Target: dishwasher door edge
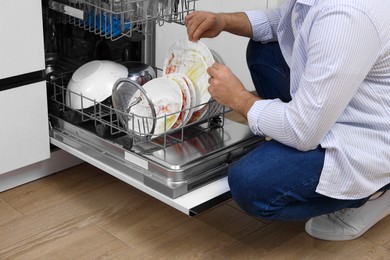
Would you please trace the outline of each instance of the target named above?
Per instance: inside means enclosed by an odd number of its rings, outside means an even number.
[[[155,190],[136,179],[130,176],[123,170],[123,166],[113,158],[106,156],[103,152],[99,152],[84,145],[79,143],[76,145],[72,146],[70,141],[66,143],[62,140],[50,137],[50,142],[57,147],[102,170],[149,195],[190,216],[194,216],[231,198],[230,189],[228,185],[226,176],[174,199],[167,196]]]

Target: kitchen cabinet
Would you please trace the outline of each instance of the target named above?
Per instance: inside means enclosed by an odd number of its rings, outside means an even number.
[[[41,0],[0,0],[0,21],[2,32],[0,55],[0,118],[1,122],[0,135],[0,191],[5,190],[52,173],[75,164],[73,158],[61,151],[50,152],[48,119],[46,83],[42,78],[42,72],[45,68],[45,62]],[[48,160],[52,156],[56,158],[56,162]]]
[[[39,82],[6,90],[0,92],[0,117],[3,123],[0,129],[1,146],[0,147],[0,157],[2,161],[0,165],[0,173],[4,173],[48,158],[50,156],[49,149],[49,140],[47,107],[46,86],[45,82]]]
[[[2,37],[2,48],[0,48],[1,65],[0,76],[2,91],[0,91],[0,116],[2,123],[0,131],[0,157],[3,161],[0,165],[0,174],[49,158],[48,122],[46,85],[42,78],[34,79],[35,75],[41,75],[40,72],[45,68],[41,0],[1,0],[0,5],[0,22],[2,26],[2,34],[7,37]],[[15,17],[16,12],[11,12],[17,7],[24,7],[18,8],[17,17]]]
[[[43,34],[41,0],[0,0],[0,19],[2,35],[1,40],[0,56],[1,58],[0,62],[1,66],[0,75],[0,79],[3,79],[45,69]]]

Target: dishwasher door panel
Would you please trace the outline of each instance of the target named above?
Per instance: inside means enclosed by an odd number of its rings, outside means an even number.
[[[254,136],[246,126],[224,118],[225,124],[201,133],[197,136],[191,136],[192,130],[200,130],[204,124],[192,126],[182,130],[187,133],[181,142],[171,144],[166,147],[152,145],[158,140],[150,140],[136,144],[130,149],[126,146],[124,140],[128,140],[129,136],[112,136],[107,139],[99,136],[88,127],[86,123],[94,123],[89,121],[76,125],[66,121],[59,115],[57,116],[51,115],[50,141],[55,146],[102,170],[159,200],[190,216],[195,215],[220,203],[230,198],[230,191],[227,181],[228,168],[235,163],[241,157],[264,142],[264,138]],[[191,146],[200,150],[189,150]],[[218,137],[213,140],[212,136]]]
[[[224,177],[192,191],[177,198],[172,198],[163,194],[152,187],[144,184],[142,180],[133,176],[137,176],[137,172],[132,172],[120,162],[109,156],[105,156],[104,150],[100,152],[82,144],[81,142],[68,139],[66,136],[59,137],[58,135],[55,137],[51,137],[51,143],[56,146],[82,160],[89,163],[102,170],[121,180],[153,197],[190,216],[193,216],[225,201],[231,197],[229,187],[227,181],[227,177]]]

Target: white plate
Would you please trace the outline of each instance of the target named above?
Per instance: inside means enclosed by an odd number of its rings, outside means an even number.
[[[211,97],[208,91],[209,83],[208,84],[209,76],[207,73],[207,68],[211,66],[215,61],[213,56],[209,49],[201,42],[192,42],[187,39],[182,39],[175,42],[170,48],[164,61],[163,70],[163,74],[165,75],[173,73],[182,73],[191,79],[197,93],[197,105],[203,104],[209,101]],[[195,107],[195,111],[202,109],[203,105]]]
[[[174,125],[178,118],[182,107],[183,101],[181,88],[179,86],[174,80],[166,78],[156,78],[146,83],[142,86],[153,103],[156,114],[156,120],[154,132],[152,132],[153,120],[154,119],[151,108],[147,100],[140,91],[136,92],[128,104],[137,103],[130,109],[130,113],[134,115],[134,119],[130,118],[128,122],[128,129],[129,129],[140,135],[144,135],[148,134],[159,135],[170,130]],[[141,100],[138,104],[137,100],[141,97]]]
[[[183,101],[183,103],[180,115],[173,127],[173,129],[175,129],[181,126],[183,126],[188,122],[192,115],[194,110],[193,107],[195,106],[196,102],[196,95],[194,87],[191,81],[188,77],[181,73],[174,73],[166,75],[166,77],[175,81],[180,87],[182,91]]]
[[[223,112],[223,106],[221,105],[216,101],[212,99],[212,100],[203,106],[202,109],[198,110],[199,111],[194,112],[191,118],[188,123],[190,123],[188,124],[194,123],[200,120],[203,120],[214,117]]]

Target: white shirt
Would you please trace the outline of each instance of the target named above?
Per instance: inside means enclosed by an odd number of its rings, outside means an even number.
[[[292,10],[291,15],[291,24],[294,37],[294,39],[297,37],[298,33],[298,28],[297,24],[299,16],[298,11],[296,5],[298,4],[295,4]],[[299,5],[298,6],[299,8]]]
[[[278,40],[285,59],[291,70],[290,90],[292,98],[292,102],[286,103],[279,100],[262,100],[255,103],[248,113],[248,120],[254,134],[268,136],[282,143],[303,151],[314,149],[319,145],[326,149],[325,160],[317,192],[330,197],[342,199],[355,199],[367,197],[390,182],[390,0],[290,0],[282,8],[245,12],[252,24],[254,40],[265,42]],[[292,19],[291,14],[294,7],[298,14],[296,19],[297,31],[295,38],[291,24]]]

